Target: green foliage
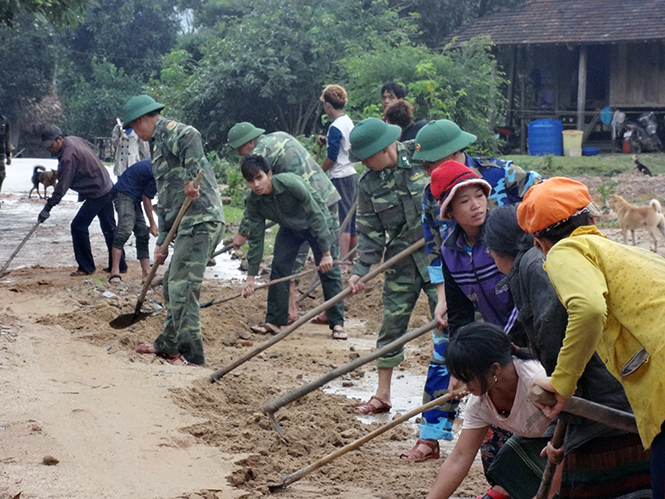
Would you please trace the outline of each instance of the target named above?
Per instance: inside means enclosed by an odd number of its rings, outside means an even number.
[[[73,62],[61,67],[61,80],[60,91],[66,106],[66,118],[65,127],[68,133],[92,139],[97,136],[109,137],[117,117],[122,118],[122,106],[131,96],[136,94],[141,86],[141,80],[136,76],[131,76],[104,59],[93,58],[92,63],[92,72],[84,75],[73,69]]]
[[[89,0],[3,0],[0,4],[0,23],[10,27],[15,26],[15,22],[21,15],[25,14],[40,22],[45,22],[52,23],[57,26],[73,25],[79,20],[81,15],[86,7],[90,2]]]
[[[206,19],[195,18],[206,34],[200,38],[204,43],[196,49],[202,55],[197,65],[168,60],[169,74],[176,73],[188,82],[187,87],[165,87],[164,92],[180,106],[183,117],[196,126],[213,145],[218,147],[225,142],[227,130],[238,121],[249,121],[270,131],[283,130],[295,135],[313,132],[320,112],[319,96],[323,86],[336,78],[338,60],[346,53],[359,52],[382,40],[403,41],[413,32],[413,25],[408,19],[402,20],[382,1],[365,2],[350,0],[323,3],[313,0],[228,0],[202,2],[201,8],[211,16]]]
[[[235,207],[244,207],[244,196],[247,189],[247,183],[238,169],[229,170],[227,176],[227,186],[223,189],[222,195],[231,197],[232,201],[231,205]]]
[[[23,108],[31,103],[39,101],[49,93],[54,77],[57,50],[53,45],[54,31],[49,25],[26,15],[13,19],[12,27],[0,25],[0,81],[0,99],[3,103],[3,113],[13,120],[21,116]]]
[[[414,107],[414,117],[419,120],[449,119],[455,122],[463,129],[478,136],[478,140],[474,147],[477,152],[491,152],[496,150],[496,141],[488,126],[487,117],[488,111],[500,112],[504,106],[504,99],[498,88],[504,81],[502,74],[493,75],[494,59],[489,38],[477,38],[454,49],[449,48],[443,53],[434,52],[427,48],[406,42],[394,47],[389,44],[383,44],[372,50],[350,55],[342,61],[349,98],[349,111],[357,118],[379,116],[382,111],[378,104],[380,89],[384,82],[391,80],[401,84],[408,89],[407,99]]]
[[[619,184],[619,182],[615,180],[611,180],[600,185],[597,189],[603,206],[607,204],[609,196],[615,192],[616,188]]]

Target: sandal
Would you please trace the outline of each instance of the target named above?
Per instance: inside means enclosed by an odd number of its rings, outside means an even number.
[[[413,448],[407,452],[400,455],[400,459],[410,460],[414,462],[423,462],[427,460],[440,458],[440,450],[438,441],[433,440],[418,439]],[[431,452],[426,454],[418,448],[422,445],[431,449]]]
[[[253,333],[263,335],[272,334],[270,335],[275,335],[279,333],[281,329],[276,329],[271,325],[267,323],[263,322],[249,328]]]
[[[341,329],[333,329],[331,334],[331,338],[334,340],[347,340],[348,336],[344,329],[340,328]]]
[[[123,281],[121,275],[117,274],[112,274],[108,279],[108,283],[111,284],[117,284]]]
[[[482,496],[478,495],[475,499],[509,499],[509,495],[500,493],[492,488],[491,488]]]
[[[288,325],[291,325],[296,322],[296,321],[300,319],[300,316],[298,315],[294,316],[288,316]]]
[[[139,343],[135,348],[135,351],[140,354],[156,354],[159,352],[156,352],[152,344]]]
[[[354,412],[357,414],[365,415],[382,413],[386,413],[391,410],[392,406],[384,401],[375,396],[372,396],[369,401],[361,405],[354,408]],[[370,402],[375,399],[382,405],[377,407]]]
[[[325,315],[322,313],[310,321],[310,323],[320,325],[327,325],[328,323],[327,315]]]
[[[175,366],[187,366],[198,367],[199,365],[188,362],[180,353],[179,355],[175,356],[172,358],[167,360],[168,363]]]
[[[92,274],[95,272],[87,272],[81,269],[77,269],[77,270],[71,273],[70,276],[74,277],[83,276],[87,276]]]

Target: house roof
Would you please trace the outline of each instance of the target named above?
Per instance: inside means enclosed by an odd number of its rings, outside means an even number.
[[[530,0],[521,6],[479,19],[460,27],[452,36],[457,38],[457,42],[466,41],[475,36],[488,35],[496,45],[593,44],[665,40],[665,0]]]

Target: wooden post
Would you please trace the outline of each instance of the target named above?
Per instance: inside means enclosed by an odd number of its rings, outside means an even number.
[[[519,53],[521,62],[519,71],[520,87],[520,114],[519,112],[520,120],[520,149],[521,154],[526,154],[527,150],[527,126],[525,114],[526,90],[526,49],[522,47]]]
[[[508,72],[508,78],[509,82],[507,92],[506,121],[507,127],[512,127],[513,121],[513,106],[515,82],[517,50],[516,46],[510,49],[510,54]]]
[[[581,44],[580,49],[579,61],[578,78],[578,88],[577,111],[577,130],[583,130],[586,104],[586,92],[587,70],[587,47]]]

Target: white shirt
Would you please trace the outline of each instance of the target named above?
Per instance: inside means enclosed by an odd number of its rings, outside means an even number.
[[[340,144],[335,163],[328,171],[329,178],[341,178],[356,174],[356,172],[350,157],[350,133],[354,126],[352,121],[345,113],[335,119],[330,126],[328,132],[328,139],[329,145],[331,140],[331,132],[335,133],[332,128],[336,128],[339,132],[337,136],[341,135],[340,140]]]
[[[537,361],[526,361],[513,357],[513,363],[519,378],[515,399],[510,413],[506,418],[500,415],[487,394],[480,396],[470,395],[467,404],[463,424],[463,429],[473,429],[484,428],[489,425],[493,425],[524,437],[531,438],[541,437],[551,422],[549,418],[532,402],[527,397],[527,393],[533,381],[537,378],[547,376],[543,366]]]

